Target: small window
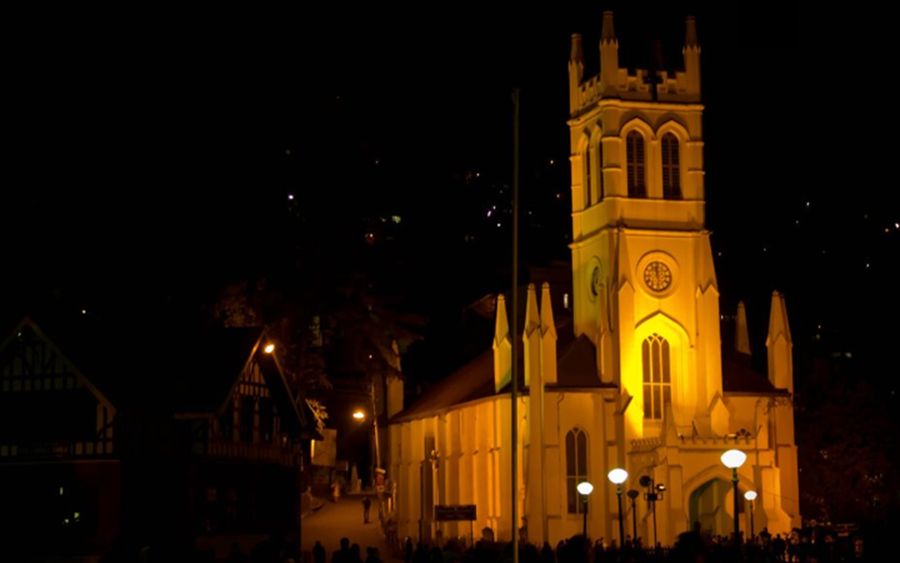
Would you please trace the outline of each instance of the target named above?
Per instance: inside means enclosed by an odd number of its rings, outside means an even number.
[[[241,398],[240,423],[240,441],[245,442],[253,442],[254,417],[255,403],[254,397],[245,396]]]
[[[627,149],[628,196],[632,198],[647,198],[645,155],[644,138],[638,131],[633,131],[628,134],[626,141]]]

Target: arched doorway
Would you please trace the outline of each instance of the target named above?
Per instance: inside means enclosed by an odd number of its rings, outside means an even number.
[[[733,533],[734,528],[733,511],[733,483],[720,479],[711,479],[699,487],[690,496],[690,520],[692,528],[699,525],[700,531],[715,535],[728,536]],[[744,512],[744,498],[739,495],[739,518],[743,518]]]

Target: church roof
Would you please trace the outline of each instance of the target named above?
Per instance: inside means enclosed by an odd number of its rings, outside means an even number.
[[[599,387],[603,386],[596,368],[596,350],[592,341],[585,335],[581,335],[570,342],[559,356],[558,363],[558,382],[552,387],[559,388]],[[571,335],[571,325],[567,333]]]
[[[775,388],[766,376],[755,371],[750,364],[750,356],[737,353],[732,353],[723,358],[723,392],[731,394],[786,394],[787,390]]]
[[[391,419],[392,423],[408,421],[433,415],[471,401],[509,393],[509,384],[499,392],[495,392],[493,350],[488,349],[460,368],[432,386],[409,406]],[[558,382],[547,387],[552,389],[607,387],[601,382],[596,366],[594,345],[587,336],[574,337],[571,318],[562,318],[557,325]],[[517,348],[519,365],[524,366],[524,346],[519,340]],[[524,369],[519,369],[519,388],[524,395],[528,390],[524,385]]]

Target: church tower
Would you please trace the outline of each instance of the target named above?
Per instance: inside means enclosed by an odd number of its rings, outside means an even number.
[[[599,50],[600,75],[585,79],[581,36],[573,35],[569,71],[573,241],[571,245],[576,335],[587,335],[596,346],[598,370],[604,382],[618,385],[629,406],[625,413],[625,433],[632,438],[659,437],[664,423],[690,435],[692,428],[710,428],[711,415],[722,392],[718,289],[704,213],[705,204],[699,48],[694,18],[687,18],[682,71],[671,73],[661,68],[638,69],[632,73],[620,66],[612,12],[604,12]]]

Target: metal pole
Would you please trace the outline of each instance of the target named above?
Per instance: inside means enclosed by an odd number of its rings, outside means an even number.
[[[652,507],[651,505],[653,517],[654,539],[654,543],[653,547],[655,550],[658,544],[657,531],[657,522],[655,508],[656,501],[655,498],[656,493],[654,492],[654,499],[655,500],[651,501]]]
[[[376,470],[381,467],[380,451],[378,429],[377,418],[378,420],[378,413],[376,407],[374,381],[372,381],[370,387],[370,396],[372,404],[374,440],[375,452],[375,458]],[[377,471],[373,472],[377,475]]]
[[[749,501],[750,507],[750,528],[751,534],[750,538],[752,543],[755,536],[754,526],[753,509],[753,501],[751,500]]]
[[[737,468],[733,468],[733,478],[734,510],[734,541],[736,546],[740,547],[739,538],[739,504],[738,479]]]
[[[518,318],[518,271],[519,191],[519,104],[520,90],[516,87],[512,93],[514,110],[513,131],[514,136],[513,143],[513,224],[512,291],[512,327],[511,390],[511,456],[512,460],[511,477],[512,496],[511,519],[513,555],[513,563],[518,563],[519,559],[518,539],[517,486],[517,443],[518,439],[517,426],[517,401],[518,363],[517,356],[518,342],[517,338]]]
[[[587,517],[588,497],[587,495],[583,495],[583,534],[586,540],[587,538]]]
[[[622,492],[621,485],[617,485],[617,495],[618,505],[619,523],[620,549],[624,549],[624,527],[622,505]]]
[[[633,530],[633,541],[637,541],[637,519],[636,508],[635,497],[631,497],[632,504],[632,508]]]

